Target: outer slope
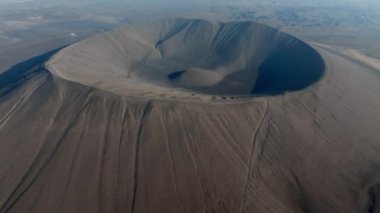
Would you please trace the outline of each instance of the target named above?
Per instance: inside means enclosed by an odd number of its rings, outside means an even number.
[[[245,103],[202,103],[125,97],[68,81],[51,75],[44,68],[18,74],[18,81],[14,81],[0,97],[0,213],[47,212],[262,212],[377,212],[380,135],[380,100],[378,94],[380,90],[380,76],[378,71],[353,60],[344,51],[338,52],[330,47],[315,46],[326,62],[327,70],[323,79],[306,90],[279,96],[257,98]]]

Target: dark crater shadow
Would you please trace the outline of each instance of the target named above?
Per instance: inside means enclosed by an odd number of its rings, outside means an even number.
[[[298,44],[293,46],[281,49],[275,52],[266,59],[258,68],[258,77],[251,93],[254,94],[281,94],[288,91],[293,91],[302,90],[320,79],[323,75],[325,71],[325,65],[323,59],[315,50],[308,46],[303,44]]]
[[[176,71],[169,74],[168,74],[167,78],[168,76],[169,80],[174,80],[178,78],[184,73],[186,72],[183,70],[181,71]]]

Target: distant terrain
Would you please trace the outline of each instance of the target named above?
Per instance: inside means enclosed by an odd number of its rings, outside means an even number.
[[[380,7],[375,1],[367,1],[361,6],[352,2],[343,1],[339,4],[313,1],[308,3],[304,1],[294,1],[283,4],[273,1],[253,1],[249,3],[242,1],[231,3],[221,1],[204,3],[190,3],[186,1],[181,4],[171,2],[160,5],[153,5],[145,1],[112,1],[112,6],[101,1],[59,1],[34,0],[30,1],[14,1],[4,2],[0,10],[0,53],[5,52],[9,53],[8,48],[15,48],[24,46],[37,45],[20,54],[32,56],[36,49],[41,49],[37,43],[41,41],[50,42],[51,49],[66,43],[71,43],[105,30],[141,19],[156,19],[162,17],[177,17],[200,18],[229,21],[233,20],[242,21],[255,21],[269,25],[298,36],[303,39],[325,43],[334,44],[359,49],[371,56],[380,58],[380,45],[378,41],[380,36]],[[8,60],[2,63],[0,69],[6,65],[13,62]],[[15,55],[12,59],[18,59],[19,55]],[[6,60],[1,57],[0,62]]]

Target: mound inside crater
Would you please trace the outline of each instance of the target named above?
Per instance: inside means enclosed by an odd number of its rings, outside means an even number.
[[[66,79],[113,92],[124,94],[143,95],[148,93],[155,94],[171,94],[179,91],[185,93],[228,96],[274,94],[303,89],[320,79],[324,71],[324,63],[318,52],[304,42],[296,38],[272,28],[255,22],[241,22],[217,23],[204,20],[175,19],[156,22],[134,24],[102,34],[65,48],[47,63],[48,69],[54,74]]]

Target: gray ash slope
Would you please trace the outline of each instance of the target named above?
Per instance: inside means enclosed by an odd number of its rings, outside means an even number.
[[[145,90],[150,91],[152,86],[164,94],[170,94],[170,89],[174,87],[189,92],[210,95],[222,95],[227,96],[252,95],[272,93],[281,93],[303,89],[320,79],[324,71],[324,63],[320,55],[312,47],[300,40],[270,27],[254,22],[234,22],[224,23],[201,20],[173,19],[147,23],[133,24],[84,41],[65,49],[48,63],[49,70],[67,79],[114,92],[124,94],[129,90],[123,85],[136,83],[147,85],[136,92],[139,96]],[[85,80],[77,77],[81,75],[86,75]]]
[[[253,98],[245,102],[228,101],[224,102],[183,100],[173,98],[169,100],[122,95],[116,86],[110,87],[115,80],[93,86],[84,77],[93,78],[89,73],[81,73],[75,76],[63,72],[51,73],[38,63],[34,68],[28,62],[23,72],[15,68],[1,75],[0,79],[11,76],[12,81],[1,81],[0,96],[0,213],[89,212],[235,212],[279,212],[283,213],[306,212],[376,212],[378,207],[379,188],[380,144],[380,97],[380,73],[329,46],[313,45],[325,62],[325,76],[306,89],[277,96]],[[99,73],[107,80],[107,73]],[[62,51],[52,59],[62,56]]]

